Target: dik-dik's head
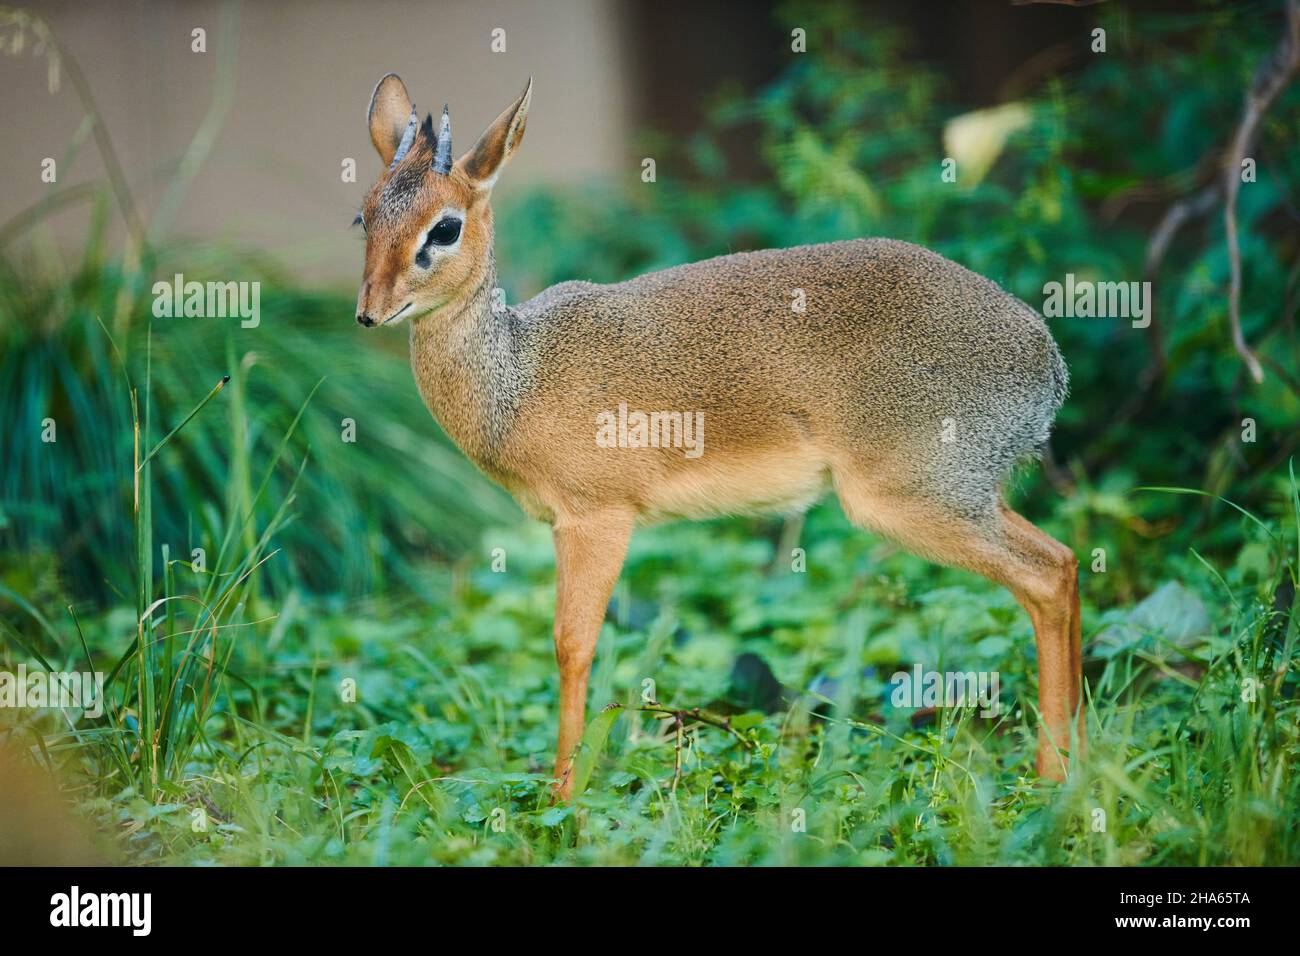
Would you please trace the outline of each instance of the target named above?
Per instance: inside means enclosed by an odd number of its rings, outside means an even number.
[[[401,78],[391,73],[378,82],[367,115],[371,139],[387,169],[367,195],[357,222],[366,232],[365,268],[357,306],[357,321],[368,328],[431,313],[468,296],[481,284],[491,256],[492,216],[488,197],[499,173],[519,145],[525,129],[532,85],[490,125],[473,148],[453,162],[450,121],[445,107],[436,133],[431,115],[421,123]]]

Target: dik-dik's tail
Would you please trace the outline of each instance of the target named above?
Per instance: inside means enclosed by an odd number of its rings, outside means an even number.
[[[987,433],[989,459],[984,464],[1000,485],[1021,467],[1041,459],[1046,452],[1056,414],[1068,396],[1069,384],[1068,368],[1045,322],[1037,312],[1019,300],[1012,300],[1011,310],[1017,317],[1021,342],[1029,341],[1032,359],[1025,361],[1010,394],[1003,393],[999,399],[990,399],[1000,406],[1000,424]]]
[[[1069,376],[1067,367],[1061,354],[1055,343],[1051,341],[1051,371],[1053,387],[1053,400],[1052,411],[1053,417],[1060,408],[1068,395],[1069,387]]]
[[[1035,460],[1041,459],[1046,452],[1052,426],[1056,415],[1068,395],[1069,387],[1069,376],[1068,369],[1059,349],[1049,334],[1047,338],[1048,362],[1048,384],[1050,388],[1050,396],[1045,403],[1042,416],[1036,424],[1038,430],[1032,448],[1022,457]]]

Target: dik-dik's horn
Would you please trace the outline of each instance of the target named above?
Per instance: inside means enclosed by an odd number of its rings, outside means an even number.
[[[448,107],[445,105],[437,138],[435,155],[432,165],[433,171],[442,175],[447,175],[451,172],[452,154],[451,131]]]
[[[404,158],[414,141],[418,127],[418,121],[416,109],[412,103],[412,111],[407,125],[389,167],[390,172]]]

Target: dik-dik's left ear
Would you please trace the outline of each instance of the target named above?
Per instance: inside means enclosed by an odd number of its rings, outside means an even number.
[[[457,164],[478,189],[486,191],[492,188],[500,172],[517,148],[524,134],[532,89],[532,78],[517,100],[503,112],[487,129],[474,147],[460,158]]]
[[[408,128],[413,129],[414,107],[401,78],[391,72],[381,79],[374,90],[368,111],[368,123],[371,139],[384,164],[391,164],[405,137],[408,147],[411,137],[405,135]]]

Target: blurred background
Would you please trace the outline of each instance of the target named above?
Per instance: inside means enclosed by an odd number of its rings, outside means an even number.
[[[394,1],[376,5],[302,0],[228,8],[217,2],[72,2],[34,5],[84,73],[143,218],[154,216],[200,125],[207,123],[200,167],[168,221],[169,232],[266,249],[304,281],[349,282],[359,271],[358,255],[345,226],[379,168],[363,124],[370,93],[381,74],[398,71],[423,111],[451,103],[458,149],[466,148],[533,75],[539,92],[527,153],[520,155],[500,188],[503,197],[538,184],[632,181],[639,173],[638,145],[653,129],[668,137],[688,137],[705,126],[710,105],[721,96],[760,89],[790,64],[789,37],[770,2],[736,6],[680,2],[568,0],[544,4]],[[906,59],[933,64],[951,85],[955,105],[988,106],[1015,95],[1016,71],[1028,64],[1032,74],[1080,66],[1087,50],[1071,43],[1094,18],[1083,10],[968,2],[950,2],[940,18],[918,4],[897,0],[864,5],[860,9],[911,34]],[[51,95],[47,75],[29,56],[0,60],[8,128],[23,131],[0,142],[0,168],[13,171],[0,202],[0,217],[10,218],[51,190],[37,175],[22,175],[74,139],[86,107],[66,84]],[[764,172],[752,138],[736,134],[724,143],[737,171],[753,177]],[[107,174],[102,157],[90,150],[58,180],[64,188],[95,182]],[[84,234],[85,218],[71,211],[49,215],[45,223],[64,241]],[[357,183],[340,182],[340,161],[347,156],[358,160]],[[191,30],[206,30],[207,54],[193,53]],[[817,37],[815,47],[840,46],[845,40],[828,31]],[[492,30],[505,30],[505,52],[492,52]],[[109,235],[120,239],[121,223],[111,223]]]
[[[1048,281],[1153,282],[1154,320],[1050,318],[1073,379],[1047,458],[1009,488],[1014,505],[1074,548],[1084,565],[1085,645],[1097,687],[1118,666],[1172,670],[1152,620],[1177,628],[1184,645],[1244,631],[1240,613],[1293,653],[1296,625],[1268,623],[1295,603],[1282,527],[1297,508],[1288,464],[1300,443],[1300,149],[1300,109],[1283,0],[1076,3],[801,0],[736,4],[700,0],[240,3],[109,1],[0,5],[0,408],[0,662],[93,660],[119,678],[109,749],[93,752],[95,788],[115,772],[155,802],[167,784],[190,786],[190,760],[255,722],[310,741],[354,718],[366,728],[408,719],[430,736],[406,743],[440,764],[525,768],[549,747],[551,561],[547,536],[451,447],[418,399],[402,333],[361,335],[352,318],[364,236],[348,226],[379,169],[364,122],[372,87],[385,72],[400,72],[422,112],[449,103],[458,153],[535,77],[527,139],[494,192],[500,277],[512,302],[569,278],[607,282],[730,251],[882,235],[929,245],[1041,308]],[[736,519],[653,530],[635,541],[592,694],[637,686],[624,647],[649,647],[688,698],[755,706],[754,686],[825,687],[856,659],[880,667],[941,657],[956,645],[1027,692],[1028,624],[1005,596],[968,577],[933,569],[851,529],[832,500],[802,520]],[[152,285],[179,272],[188,280],[261,282],[261,320],[152,318]],[[1231,341],[1232,256],[1225,212],[1240,139],[1254,171],[1236,198],[1242,335],[1264,373],[1257,382]],[[363,704],[348,718],[308,703],[315,680],[362,672]],[[464,716],[493,705],[520,722],[479,751]],[[427,653],[465,685],[449,697],[410,669]],[[743,648],[764,658],[756,685],[727,689],[729,666]],[[1290,852],[1262,824],[1237,862]],[[808,574],[784,574],[784,556],[798,543],[811,550]],[[191,689],[159,703],[145,674]],[[214,667],[236,675],[220,700],[207,697]],[[207,626],[255,637],[226,643],[194,637]],[[860,604],[866,636],[844,636],[843,619]],[[510,553],[509,575],[488,570],[496,547]],[[1218,830],[1200,828],[1197,845],[1219,853]],[[642,181],[643,158],[656,159],[655,182]],[[384,765],[357,757],[362,778]],[[147,730],[162,750],[134,747]],[[974,639],[942,649],[952,631]]]
[[[1241,194],[1244,327],[1271,366],[1262,387],[1243,381],[1226,323],[1229,264],[1222,219],[1222,157],[1241,119],[1245,90],[1282,35],[1281,3],[1064,4],[955,2],[936,10],[910,2],[749,4],[665,3],[56,3],[6,9],[0,67],[6,135],[0,142],[5,397],[26,429],[61,403],[122,424],[128,408],[107,374],[86,379],[84,363],[103,350],[102,319],[131,363],[141,358],[150,285],[161,276],[263,282],[262,326],[168,319],[153,324],[159,420],[227,370],[269,418],[263,433],[248,427],[249,448],[284,428],[316,379],[326,378],[302,426],[325,467],[303,473],[320,543],[301,542],[298,577],[316,587],[365,589],[412,553],[448,557],[473,543],[484,525],[518,515],[438,438],[401,366],[402,336],[356,338],[348,320],[364,242],[348,225],[379,168],[363,122],[372,85],[389,69],[400,72],[422,110],[450,103],[458,151],[467,147],[531,74],[538,87],[526,144],[495,193],[502,282],[515,300],[567,279],[608,280],[728,251],[879,234],[929,244],[1041,307],[1044,284],[1069,274],[1106,281],[1156,281],[1156,320],[1150,330],[1089,318],[1054,321],[1075,382],[1048,465],[1057,488],[1175,479],[1214,490],[1269,481],[1294,448],[1297,395],[1294,314],[1297,294],[1294,89],[1270,106],[1252,142],[1259,175]],[[103,507],[111,430],[76,421],[57,448],[79,467],[51,469],[47,447],[7,441],[0,539],[74,570],[74,588],[104,594],[108,548],[91,555],[91,528],[121,546],[127,532]],[[169,538],[213,536],[212,516],[181,505],[190,488],[219,489],[227,454],[196,454],[157,517]],[[359,422],[363,455],[324,437],[344,416]],[[1244,445],[1237,435],[1246,416],[1277,441]],[[939,180],[943,158],[958,160],[958,183]],[[445,477],[446,497],[423,480],[428,467]],[[641,182],[641,159],[656,159],[657,182]]]

